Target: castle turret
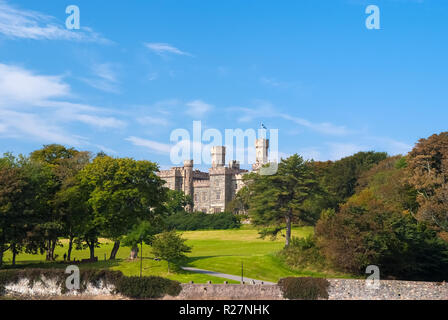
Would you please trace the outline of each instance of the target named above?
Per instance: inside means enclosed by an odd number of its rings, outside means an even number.
[[[215,146],[211,148],[212,168],[223,167],[225,166],[225,158],[226,148],[223,146]]]
[[[185,160],[184,163],[184,184],[183,182],[185,196],[186,195],[190,195],[189,196],[193,197],[193,160]],[[192,208],[188,205],[186,209],[188,211],[192,211]]]
[[[254,165],[253,163],[253,170],[257,170],[264,165],[268,163],[268,157],[269,141],[268,139],[260,138],[262,139],[257,139],[255,144],[256,152],[256,160]]]

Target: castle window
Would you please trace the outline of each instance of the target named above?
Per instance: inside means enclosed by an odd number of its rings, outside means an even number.
[[[198,201],[198,196],[196,193],[194,196],[194,201],[198,202],[196,201]]]
[[[216,195],[216,199],[219,200],[220,200],[221,197],[219,196],[221,195],[220,192],[217,192]]]
[[[221,213],[221,208],[214,208],[214,213]]]
[[[203,202],[204,201],[208,200],[207,199],[207,194],[204,192],[202,195]]]

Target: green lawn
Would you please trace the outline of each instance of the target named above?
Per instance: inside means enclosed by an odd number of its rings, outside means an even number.
[[[276,282],[282,277],[291,276],[340,277],[347,277],[347,275],[339,274],[329,274],[312,270],[291,270],[274,254],[284,247],[284,238],[281,237],[274,241],[267,239],[260,239],[257,230],[250,226],[244,226],[240,229],[228,230],[190,231],[182,233],[184,238],[188,239],[187,244],[192,246],[192,252],[188,254],[189,259],[185,262],[186,266],[226,273],[236,275],[241,275],[241,264],[244,264],[244,277]],[[105,268],[122,271],[126,276],[137,276],[140,272],[140,261],[131,261],[127,260],[130,252],[129,248],[121,247],[117,255],[117,261],[104,260],[109,256],[113,243],[102,238],[100,247],[96,249],[95,255],[101,260],[96,263],[82,264],[80,268]],[[183,282],[193,281],[197,283],[204,283],[210,280],[214,283],[222,283],[225,279],[218,278],[185,271],[178,269],[174,272],[168,273],[166,261],[155,261],[152,256],[150,247],[144,245],[143,252],[143,275],[156,275]],[[44,268],[54,267],[65,268],[63,263],[45,263],[43,255],[20,254],[17,258],[17,265],[29,267]],[[293,228],[293,236],[303,237],[313,233],[313,227]],[[89,254],[88,250],[73,251],[72,257],[78,260],[88,258]],[[57,260],[61,261],[66,248],[67,241],[63,240],[63,246],[56,248]],[[12,256],[8,251],[3,259],[8,264]]]
[[[188,239],[187,244],[191,245],[193,249],[189,256],[189,266],[207,270],[211,270],[236,275],[241,275],[241,268],[243,263],[244,276],[261,280],[276,282],[282,277],[291,276],[337,277],[348,277],[348,275],[331,273],[329,274],[312,270],[292,270],[281,261],[275,254],[283,248],[285,239],[280,237],[273,241],[269,239],[260,239],[257,230],[249,226],[243,226],[240,230],[196,231],[183,232],[183,236]],[[292,235],[296,237],[304,237],[313,233],[313,227],[293,228]]]
[[[91,268],[117,270],[122,271],[124,275],[131,276],[139,276],[140,272],[140,258],[136,261],[131,261],[127,259],[130,253],[130,248],[124,247],[120,247],[115,261],[104,260],[108,258],[113,247],[113,243],[105,239],[101,239],[101,244],[99,248],[96,248],[95,254],[100,260],[96,263],[80,264],[80,268],[89,269]],[[210,280],[214,283],[221,283],[227,280],[225,279],[203,275],[178,269],[173,272],[168,273],[167,263],[164,261],[155,261],[151,253],[150,247],[144,245],[143,250],[143,276],[157,275],[185,283],[191,281],[198,283],[205,283]],[[62,263],[63,255],[66,250],[67,240],[62,241],[63,246],[57,247],[55,251],[58,257],[56,262],[45,262],[45,256],[41,255],[21,254],[17,256],[17,267],[38,268],[65,268],[66,265]],[[88,249],[80,251],[74,250],[72,254],[72,259],[76,258],[78,260],[89,258],[89,251]],[[4,258],[4,263],[9,264],[12,257],[11,252],[6,252]],[[229,283],[235,283],[230,280]]]

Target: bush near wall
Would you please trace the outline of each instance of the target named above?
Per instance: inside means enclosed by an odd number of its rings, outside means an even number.
[[[171,230],[188,231],[201,230],[214,229],[212,230],[225,229],[232,229],[239,228],[241,225],[239,217],[231,213],[225,212],[222,213],[208,214],[200,212],[191,213],[185,212],[179,212],[169,216],[165,220],[167,227]]]
[[[179,282],[155,276],[145,277],[127,277],[123,275],[121,271],[87,269],[85,270],[80,270],[80,292],[85,291],[89,283],[97,287],[101,284],[109,286],[111,285],[115,287],[115,293],[132,298],[150,299],[162,297],[166,295],[176,296],[181,292],[181,287]],[[12,283],[17,283],[22,279],[28,279],[31,287],[36,281],[40,281],[43,278],[56,280],[57,284],[62,288],[62,294],[67,292],[65,282],[69,274],[66,274],[64,269],[18,269],[16,270],[6,270],[0,271],[0,295],[5,295],[5,286]]]
[[[326,279],[307,277],[289,277],[287,278],[283,278],[279,280],[278,284],[283,293],[284,298],[292,300],[316,300],[320,298],[323,299],[328,299],[328,291],[329,283]]]
[[[125,296],[133,298],[139,298],[143,299],[148,298],[158,298],[162,297],[166,294],[172,296],[177,296],[182,289],[179,283],[171,280],[159,277],[153,276],[140,278],[138,277],[123,277],[118,283],[116,288],[118,292]]]

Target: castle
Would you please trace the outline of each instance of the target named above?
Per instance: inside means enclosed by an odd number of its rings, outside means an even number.
[[[193,208],[186,208],[190,211],[198,211],[206,213],[217,213],[224,212],[228,203],[233,200],[236,194],[243,186],[243,176],[249,170],[240,169],[240,165],[238,161],[232,160],[227,167],[225,164],[226,148],[223,146],[216,146],[211,148],[212,167],[210,168],[208,173],[197,170],[193,170],[193,160],[185,160],[183,167],[174,167],[169,170],[164,170],[159,172],[159,176],[166,182],[166,186],[173,190],[182,191],[187,195],[191,195],[193,202]],[[268,158],[269,140],[264,138],[255,140],[256,161],[252,166],[252,170],[257,171],[262,166],[268,162]]]

